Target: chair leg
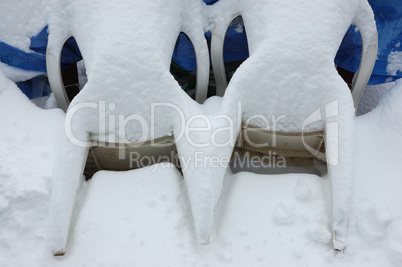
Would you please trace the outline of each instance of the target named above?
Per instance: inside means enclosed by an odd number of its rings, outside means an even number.
[[[352,149],[353,130],[345,126],[354,127],[348,123],[349,119],[345,119],[338,122],[334,122],[326,123],[325,136],[326,159],[327,163],[331,197],[331,209],[333,228],[333,244],[335,250],[340,251],[345,248],[348,229],[349,212],[351,208],[353,195],[353,174],[352,170],[353,164],[353,147]]]
[[[51,238],[53,244],[51,244],[54,256],[65,256],[70,234],[74,220],[74,215],[78,197],[83,178],[83,173],[89,150],[89,147],[83,148],[74,148],[81,150],[77,153],[69,153],[71,154],[62,153],[61,158],[62,162],[68,163],[68,166],[62,166],[61,169],[57,170],[57,179],[54,180],[53,185],[51,204],[49,215],[51,219],[51,229],[53,230]]]

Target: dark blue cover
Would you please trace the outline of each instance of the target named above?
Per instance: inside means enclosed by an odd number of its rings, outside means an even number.
[[[0,42],[0,61],[14,67],[29,71],[35,71],[42,72],[46,73],[46,57],[45,59],[48,37],[47,26],[42,31],[35,36],[31,38],[31,42],[30,49],[37,53],[28,53],[21,50],[17,48],[11,46],[3,42]],[[80,61],[82,57],[79,50],[74,38],[70,38],[65,44],[62,53],[61,62],[62,68],[66,68],[73,63]]]
[[[388,57],[391,52],[402,51],[402,0],[369,0],[375,15],[379,38],[379,42],[378,59],[375,64],[372,77],[370,78],[369,85],[374,84],[379,84],[393,81],[402,77],[402,74],[399,70],[394,77],[385,71],[388,64]],[[362,40],[359,32],[355,30],[356,26],[351,26],[347,32],[336,56],[335,63],[339,66],[349,71],[356,72],[360,64]],[[240,32],[236,31],[237,25],[232,25],[228,30],[226,34],[224,48],[224,62],[243,60],[248,57],[248,49],[246,35],[245,31]],[[187,70],[195,71],[195,58],[194,51],[189,49],[191,43],[183,34],[179,38],[178,44],[176,44],[175,52],[173,58],[174,61]],[[209,45],[211,36],[210,31],[205,34]],[[208,5],[217,2],[204,0]]]
[[[369,84],[379,84],[393,81],[402,77],[402,74],[399,70],[394,77],[386,72],[386,70],[388,63],[388,57],[391,52],[402,51],[402,0],[369,0],[375,15],[379,39],[378,54],[378,58],[374,67],[372,76],[370,79]],[[335,59],[335,64],[349,71],[356,72],[359,66],[362,51],[361,47],[362,41],[360,34],[355,28],[355,26],[351,26],[346,34]]]
[[[378,59],[375,65],[369,84],[377,84],[392,81],[402,77],[402,73],[398,71],[395,76],[392,76],[385,71],[388,64],[388,57],[391,52],[398,51],[402,51],[402,4],[401,0],[369,0],[374,12],[379,36],[379,48]],[[0,61],[14,67],[30,71],[46,72],[46,62],[45,58],[48,39],[47,26],[42,31],[35,36],[31,38],[31,44],[30,49],[36,53],[28,53],[0,41]],[[339,66],[350,71],[355,72],[358,68],[361,56],[361,37],[359,32],[355,30],[355,26],[351,26],[346,35],[335,58],[335,63]],[[230,26],[226,34],[224,46],[224,61],[227,62],[243,60],[248,57],[248,49],[246,33],[239,21]],[[172,60],[186,70],[192,71],[196,71],[196,63],[195,54],[191,43],[187,36],[183,33],[179,35],[173,55]],[[77,45],[74,39],[70,38],[66,43],[63,49],[61,63],[63,68],[82,59]],[[203,0],[208,6],[215,3],[219,0]],[[211,33],[207,32],[205,36],[210,46]]]

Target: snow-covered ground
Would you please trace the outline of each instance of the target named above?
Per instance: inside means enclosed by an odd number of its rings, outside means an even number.
[[[14,83],[37,74],[19,71],[1,64],[0,76],[0,266],[402,266],[402,164],[402,80],[391,86],[369,87],[362,99],[360,114],[371,112],[347,121],[354,136],[339,141],[354,144],[347,147],[349,154],[341,159],[343,165],[353,164],[354,175],[343,173],[353,180],[353,200],[348,229],[347,248],[341,253],[335,253],[332,242],[331,193],[328,175],[309,174],[256,174],[248,172],[234,173],[198,167],[184,171],[184,177],[171,165],[159,165],[126,172],[99,172],[89,181],[82,184],[66,257],[52,257],[54,239],[64,235],[63,229],[56,229],[55,220],[66,221],[64,217],[55,217],[55,210],[68,210],[67,203],[78,177],[69,174],[79,171],[73,164],[80,165],[82,149],[68,149],[64,129],[65,113],[58,109],[41,109],[28,100]],[[178,0],[165,6],[154,1],[141,2],[142,11],[123,1],[118,1],[121,6],[105,1],[103,5],[92,1],[55,1],[19,2],[5,0],[0,11],[5,21],[0,26],[0,40],[29,52],[29,39],[49,23],[54,38],[61,37],[65,28],[75,33],[86,63],[89,82],[75,102],[106,99],[131,114],[145,114],[150,103],[164,101],[175,103],[190,115],[227,115],[238,96],[246,102],[246,116],[250,116],[276,106],[285,114],[297,104],[299,113],[291,111],[295,123],[300,123],[300,113],[310,114],[317,107],[304,104],[316,101],[298,89],[317,87],[315,98],[336,96],[339,88],[348,104],[348,110],[339,110],[352,117],[351,99],[347,87],[335,73],[332,56],[342,36],[342,28],[331,33],[333,19],[325,24],[317,24],[314,17],[303,11],[303,7],[321,17],[338,14],[346,29],[353,10],[344,13],[330,6],[353,6],[355,2],[336,2],[321,6],[313,2],[288,11],[286,5],[277,2],[273,5],[284,14],[295,12],[297,20],[289,20],[275,13],[282,26],[295,29],[294,24],[310,31],[292,31],[285,33],[299,41],[297,47],[304,53],[296,53],[296,46],[291,43],[281,46],[279,41],[287,36],[276,31],[278,44],[269,42],[271,49],[259,49],[258,41],[265,42],[266,33],[260,34],[257,23],[249,33],[253,46],[248,63],[244,64],[233,79],[224,98],[211,98],[201,107],[184,94],[168,72],[171,55],[165,51],[173,48],[177,32],[193,18],[192,30],[200,26],[202,6],[188,0]],[[316,48],[325,55],[323,63],[318,60],[306,65],[303,56],[316,30],[321,33],[323,45]],[[158,134],[165,135],[173,126],[175,120],[166,113],[162,117]],[[270,98],[270,91],[260,91],[273,81],[288,92]],[[98,126],[95,112],[93,117],[83,116],[79,130]],[[156,46],[151,48],[135,36],[127,25],[137,25],[136,30]],[[275,67],[266,72],[264,56],[266,52],[273,58],[278,57]],[[180,153],[190,156],[195,152],[185,142],[177,145]],[[225,150],[210,149],[206,155],[231,153],[229,145]],[[210,230],[209,245],[200,246],[198,240],[205,239]],[[292,73],[292,77],[285,79],[275,71]],[[289,96],[294,94],[299,103],[287,103]],[[157,79],[146,71],[152,67],[158,74]],[[253,22],[253,14],[245,12],[246,21]],[[153,27],[165,29],[152,36]],[[170,7],[175,16],[163,16]],[[196,133],[201,141],[210,137]],[[50,98],[47,107],[54,106],[54,99]],[[218,123],[212,129],[219,129],[226,125]],[[399,56],[391,67],[398,68]],[[17,19],[10,15],[18,13],[23,17]],[[265,12],[254,6],[256,14]],[[191,4],[187,11],[181,3]],[[241,88],[253,89],[254,95]],[[224,182],[220,194],[220,177]],[[339,206],[348,210],[350,204]],[[258,81],[248,74],[261,77]],[[319,53],[310,49],[311,56]],[[163,17],[167,23],[159,25]],[[155,91],[143,90],[149,87]]]
[[[356,153],[354,204],[351,216],[349,245],[344,252],[336,254],[332,249],[329,222],[329,188],[327,178],[309,174],[260,175],[243,172],[236,174],[226,173],[222,195],[217,207],[214,226],[209,246],[198,246],[196,239],[186,189],[181,175],[173,166],[156,168],[150,167],[121,173],[104,171],[97,173],[88,183],[84,182],[75,225],[66,257],[54,258],[48,246],[49,221],[48,212],[52,186],[52,172],[64,162],[55,162],[63,134],[64,113],[58,109],[44,110],[33,105],[14,84],[2,75],[0,81],[0,118],[1,122],[0,141],[0,266],[240,266],[402,266],[402,178],[401,153],[402,127],[401,115],[402,83],[398,82],[382,100],[379,106],[371,112],[356,119],[355,149]]]

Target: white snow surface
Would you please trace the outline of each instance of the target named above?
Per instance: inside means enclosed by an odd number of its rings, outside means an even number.
[[[301,128],[301,122],[311,113],[336,99],[339,106],[341,151],[340,167],[332,173],[336,178],[334,198],[343,200],[338,206],[340,213],[351,210],[347,250],[336,255],[332,247],[329,178],[309,174],[259,175],[244,172],[234,175],[224,166],[220,168],[205,168],[191,164],[184,172],[184,180],[173,166],[160,165],[122,173],[98,172],[90,182],[81,183],[80,168],[85,149],[73,146],[65,136],[65,115],[59,110],[43,110],[34,106],[4,74],[0,72],[0,230],[0,266],[168,266],[234,266],[301,266],[402,266],[401,178],[401,120],[402,82],[397,82],[375,110],[354,120],[351,98],[346,86],[335,73],[333,59],[343,35],[363,1],[341,1],[317,5],[316,1],[290,4],[261,2],[249,9],[242,6],[241,1],[232,1],[227,13],[242,12],[249,40],[250,57],[236,72],[223,99],[211,98],[203,105],[198,105],[183,92],[168,71],[174,44],[180,31],[199,31],[212,26],[200,16],[213,10],[198,1],[137,1],[74,1],[6,1],[3,10],[7,23],[0,26],[0,39],[28,52],[29,37],[37,33],[49,22],[51,40],[49,44],[55,47],[67,34],[75,37],[84,58],[88,81],[69,109],[88,101],[105,107],[104,115],[90,109],[77,111],[72,127],[75,135],[85,141],[89,132],[93,138],[109,141],[121,139],[118,127],[99,132],[98,122],[103,119],[109,127],[109,115],[138,114],[150,121],[150,103],[165,102],[180,107],[186,119],[194,115],[205,115],[213,122],[208,132],[193,133],[193,139],[201,143],[210,140],[212,131],[227,126],[224,120],[213,120],[214,116],[228,115],[238,124],[237,100],[241,100],[243,111],[241,119],[245,120],[256,114],[267,116],[287,114],[286,120],[277,125],[282,131],[295,131]],[[131,141],[179,133],[176,122],[181,119],[172,108],[161,108],[157,114],[155,136],[134,130],[140,125],[134,121],[127,125],[124,138]],[[179,154],[193,161],[195,153],[200,152],[206,157],[231,155],[232,146],[196,148],[184,137],[177,145]],[[81,184],[82,190],[66,258],[52,258],[52,250],[63,242],[70,213],[65,211],[73,210],[75,189]],[[220,143],[236,138],[221,132]],[[25,15],[19,24],[15,14],[20,8]],[[206,127],[200,119],[187,127]],[[228,4],[223,0],[214,7],[220,10]],[[310,129],[322,129],[325,123],[321,121]],[[351,166],[355,166],[354,183],[351,183]],[[209,235],[210,245],[198,246],[197,239],[205,244]],[[261,28],[260,21],[268,22],[266,31]],[[315,59],[306,63],[306,56]],[[205,40],[195,38],[196,44]]]
[[[190,199],[198,239],[200,243],[207,243],[213,222],[214,209],[219,197],[227,163],[217,168],[206,168],[197,162],[193,155],[202,154],[204,159],[215,156],[221,159],[230,157],[239,128],[240,120],[248,120],[256,115],[275,120],[275,130],[285,132],[297,132],[327,129],[325,134],[328,161],[339,157],[339,161],[329,170],[333,179],[334,221],[339,247],[345,241],[347,212],[351,208],[352,170],[353,163],[351,138],[353,134],[353,104],[348,88],[335,70],[333,58],[346,31],[352,22],[357,21],[369,27],[361,29],[363,34],[373,34],[375,27],[372,11],[366,1],[339,1],[318,5],[315,1],[261,2],[252,4],[241,1],[222,1],[208,8],[200,1],[179,0],[173,1],[142,1],[138,3],[123,1],[114,2],[106,1],[89,2],[76,0],[71,2],[53,3],[51,13],[58,15],[49,17],[49,49],[52,54],[69,35],[75,36],[85,61],[88,81],[80,93],[72,102],[67,112],[66,127],[71,129],[67,137],[85,141],[92,139],[113,142],[139,142],[168,135],[180,136],[182,132],[195,127],[205,129],[176,140],[177,150],[183,165],[187,159],[190,163],[183,171]],[[217,102],[217,112],[206,111],[184,93],[168,71],[174,45],[178,35],[182,31],[188,34],[192,40],[197,54],[208,54],[203,33],[205,9],[210,9],[214,25],[218,28],[224,25],[220,20],[230,19],[237,14],[242,14],[248,35],[250,56],[235,73],[221,104]],[[327,118],[335,115],[339,117],[339,134],[328,130]],[[324,109],[328,112],[336,113],[306,124],[311,114]],[[127,124],[111,122],[109,117],[132,116]],[[153,114],[154,103],[167,103],[157,113]],[[209,142],[215,137],[225,144],[219,147]],[[196,116],[207,116],[210,124],[200,120],[192,120]],[[232,134],[218,130],[229,126],[233,128]],[[206,146],[195,146],[190,139],[196,140]],[[237,109],[239,100],[242,108],[241,118]],[[268,127],[257,120],[254,125]],[[231,123],[218,117],[232,118]],[[183,125],[182,118],[191,123]],[[148,131],[147,124],[155,127]]]
[[[48,19],[47,12],[46,1],[34,0],[36,1],[23,0],[19,1],[7,0],[1,1],[0,16],[2,19],[0,25],[0,41],[8,44],[26,52],[35,53],[29,49],[31,42],[31,37],[37,34],[46,26]],[[27,71],[9,66],[1,61],[0,64],[0,70],[10,79],[15,82],[25,81],[44,73],[32,71]]]
[[[29,48],[31,42],[30,38],[40,32],[46,25],[48,21],[49,1],[45,0],[37,0],[33,1],[27,0],[21,0],[17,1],[9,0],[4,0],[1,2],[0,15],[2,19],[0,25],[0,41],[4,42],[26,52],[33,52]]]
[[[13,67],[10,66],[2,62],[0,62],[0,69],[3,73],[8,78],[14,82],[19,82],[28,80],[40,75],[45,73],[43,73],[34,71],[28,71]]]
[[[343,254],[335,254],[330,243],[329,210],[330,200],[328,178],[307,174],[261,175],[244,172],[234,175],[228,172],[225,177],[222,194],[217,207],[210,245],[198,246],[196,239],[185,185],[179,172],[171,165],[160,165],[127,172],[99,172],[88,182],[83,183],[75,224],[67,255],[61,258],[53,258],[47,239],[54,230],[49,228],[50,197],[55,179],[52,175],[54,166],[60,168],[64,162],[56,162],[63,133],[64,114],[59,110],[43,110],[34,106],[5,76],[0,76],[0,114],[2,129],[0,133],[0,227],[0,266],[207,266],[395,266],[401,266],[402,247],[401,166],[401,148],[402,128],[401,119],[402,83],[398,81],[375,110],[357,118],[355,123],[356,133],[354,139],[356,156],[354,199],[355,207],[351,213],[349,245]]]
[[[382,98],[395,84],[394,82],[389,82],[391,83],[387,83],[375,85],[371,85],[366,87],[362,96],[358,107],[357,116],[365,114],[376,108]]]
[[[387,58],[388,64],[386,70],[388,74],[395,76],[398,71],[401,72],[402,72],[402,51],[392,51],[388,56],[388,60]]]

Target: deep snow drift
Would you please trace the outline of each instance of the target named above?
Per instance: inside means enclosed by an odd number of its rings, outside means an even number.
[[[353,21],[365,26],[361,29],[363,36],[371,39],[375,32],[375,25],[370,7],[366,1],[334,2],[318,6],[314,1],[278,3],[269,1],[252,4],[240,1],[228,2],[222,1],[208,8],[200,1],[177,0],[168,2],[162,1],[142,2],[137,5],[127,2],[111,3],[107,1],[89,2],[78,1],[66,2],[61,5],[53,4],[51,13],[58,14],[62,8],[64,13],[49,18],[49,55],[56,54],[68,36],[75,36],[86,64],[88,82],[72,102],[67,111],[66,126],[69,140],[76,139],[82,142],[97,140],[116,142],[139,142],[166,136],[174,136],[180,160],[189,159],[188,168],[183,169],[183,176],[187,187],[198,240],[201,244],[207,244],[213,223],[214,209],[219,198],[227,163],[215,168],[200,166],[193,156],[202,153],[204,159],[215,156],[219,159],[230,158],[240,127],[241,120],[246,121],[256,115],[268,118],[275,116],[286,116],[284,120],[277,120],[274,131],[293,132],[324,130],[327,161],[331,163],[329,169],[332,189],[334,244],[337,249],[343,249],[346,240],[348,212],[351,208],[353,152],[352,143],[354,110],[349,90],[334,68],[333,58],[348,27]],[[240,12],[248,29],[250,56],[235,73],[221,103],[215,102],[217,112],[205,112],[206,106],[201,107],[186,95],[169,72],[169,65],[174,45],[180,31],[186,32],[193,41],[198,60],[208,53],[203,31],[204,22],[203,9],[211,11],[212,25],[220,29],[219,18],[230,18]],[[70,215],[80,177],[81,162],[75,159],[70,168],[76,172],[60,172],[52,197],[53,206],[64,205],[64,210],[51,208],[51,218],[58,218],[54,225],[61,231],[60,239],[55,241],[55,251],[61,250],[65,243]],[[305,124],[311,114],[325,106],[325,119],[317,119],[317,123]],[[110,117],[121,116],[136,116],[125,125],[110,123]],[[60,152],[61,158],[76,154],[85,160],[86,150],[74,152],[64,147]],[[171,106],[178,107],[188,123],[184,125]],[[193,137],[179,137],[183,130],[187,133],[190,128],[203,129],[193,132]],[[161,111],[153,116],[153,104],[164,104]],[[236,106],[240,100],[243,109],[241,117],[237,117]],[[336,132],[329,125],[329,120],[336,115]],[[197,118],[207,116],[211,125],[206,125]],[[228,124],[233,129],[231,133],[222,131]],[[230,122],[215,119],[216,117],[229,118]],[[220,139],[219,146],[214,144],[212,138]],[[148,131],[147,125],[154,126],[154,131]],[[108,126],[102,130],[100,122]],[[132,32],[132,25],[137,25],[136,30]],[[198,145],[192,144],[191,139],[196,140]],[[325,17],[338,18],[326,21]],[[317,53],[321,56],[312,60]],[[337,162],[332,164],[334,157]]]
[[[210,245],[199,247],[196,242],[185,186],[179,173],[171,166],[152,167],[122,173],[110,172],[100,172],[88,183],[83,185],[84,190],[79,203],[78,216],[67,256],[63,258],[53,258],[46,241],[50,232],[48,214],[50,193],[52,189],[52,167],[59,168],[64,162],[54,162],[63,133],[63,113],[59,110],[43,110],[36,107],[9,81],[2,77],[1,82],[0,103],[2,130],[0,134],[0,177],[1,202],[0,219],[0,263],[4,266],[58,266],[115,265],[119,266],[142,265],[208,265],[215,266],[228,265],[337,266],[400,266],[402,255],[402,215],[400,190],[402,183],[400,178],[402,157],[400,153],[402,85],[399,81],[384,98],[375,110],[356,119],[355,128],[356,163],[354,196],[355,208],[352,212],[350,244],[344,254],[336,255],[331,247],[328,207],[329,201],[327,178],[304,174],[274,175],[259,175],[248,173],[226,174],[222,194],[218,207]]]
[[[163,6],[148,1],[132,16],[133,6],[121,2],[119,7],[110,2],[52,1],[37,2],[18,25],[10,15],[28,6],[6,2],[4,7],[6,27],[0,26],[0,39],[28,52],[29,38],[49,22],[53,41],[66,34],[74,34],[86,60],[88,83],[71,106],[89,101],[96,102],[107,99],[108,115],[125,114],[139,114],[148,119],[149,103],[167,101],[183,108],[185,115],[228,115],[236,121],[238,115],[231,109],[239,99],[245,100],[246,110],[239,122],[263,110],[264,115],[272,115],[272,106],[278,114],[287,114],[291,120],[279,126],[281,130],[292,131],[300,128],[299,122],[318,107],[302,104],[314,102],[314,98],[294,89],[307,88],[325,103],[336,98],[340,101],[341,118],[346,120],[342,127],[341,142],[343,146],[342,164],[348,166],[346,172],[340,171],[335,175],[345,179],[344,187],[338,187],[335,199],[343,198],[339,209],[350,210],[351,190],[355,205],[351,212],[349,245],[343,254],[335,254],[332,248],[329,182],[327,176],[320,177],[312,174],[258,175],[245,172],[233,175],[225,166],[216,169],[188,168],[183,177],[170,165],[160,165],[129,172],[98,172],[90,182],[80,184],[82,189],[68,253],[65,258],[52,258],[51,251],[66,236],[65,228],[73,205],[73,193],[80,183],[80,164],[86,152],[69,144],[64,132],[64,114],[59,110],[43,110],[36,107],[25,98],[13,82],[37,74],[21,72],[2,66],[0,74],[0,230],[0,264],[5,266],[150,265],[310,265],[314,266],[333,265],[402,265],[400,180],[401,166],[401,119],[402,84],[398,81],[375,111],[354,120],[350,94],[333,67],[333,57],[342,34],[352,20],[354,7],[341,14],[342,27],[334,35],[326,33],[325,28],[333,28],[332,21],[320,27],[312,16],[296,16],[299,23],[320,32],[323,44],[317,48],[326,55],[319,60],[303,65],[303,47],[310,47],[311,36],[289,31],[285,36],[271,28],[277,41],[286,40],[289,34],[301,42],[301,54],[291,42],[283,46],[264,40],[266,34],[260,34],[257,25],[247,32],[251,38],[251,55],[234,76],[224,99],[211,98],[202,106],[195,103],[183,92],[168,72],[171,55],[163,50],[172,50],[177,33],[184,27],[211,27],[199,17],[204,10],[195,1],[179,0]],[[97,128],[99,119],[96,112],[82,112],[74,126],[83,138],[88,131],[98,138],[108,134],[115,135],[120,128],[100,133]],[[231,145],[219,150],[194,149],[184,140],[178,144],[179,153],[188,157],[203,151],[207,157],[231,155]],[[171,113],[162,111],[158,117],[157,137],[175,133],[175,121]],[[261,78],[267,70],[263,64],[265,56],[283,63],[269,71],[269,79],[254,83],[253,74]],[[266,91],[265,99],[256,94],[272,80],[287,90],[276,92],[275,98]],[[330,6],[304,7],[319,13],[322,19],[332,14]],[[136,125],[130,125],[127,138],[136,142],[142,135],[134,130]],[[288,10],[278,2],[276,8],[290,16],[304,10]],[[276,18],[283,28],[293,24],[277,13]],[[211,135],[193,133],[198,142],[208,141]],[[282,80],[282,72],[301,73],[310,79],[295,75]],[[154,35],[148,35],[155,28],[160,28],[160,19],[165,20],[163,30]],[[246,22],[259,22],[245,8]],[[288,109],[293,102],[288,98],[300,100],[298,110]],[[392,58],[390,72],[398,68],[398,58]],[[143,38],[141,42],[131,33],[133,26]],[[212,131],[227,125],[219,122],[211,126]],[[198,246],[197,239],[205,244],[208,235],[211,242],[208,246]],[[353,189],[350,170],[353,165],[355,172]],[[175,16],[161,16],[168,8]],[[183,22],[189,16],[195,24],[187,25]],[[180,3],[193,7],[189,14]],[[352,6],[360,1],[351,1],[343,4]],[[318,52],[308,49],[308,54],[312,57]],[[183,21],[177,21],[171,17],[180,17]],[[257,49],[261,44],[269,49]],[[290,58],[283,62],[283,54]],[[320,75],[311,75],[318,69]],[[192,126],[205,127],[196,123]]]

